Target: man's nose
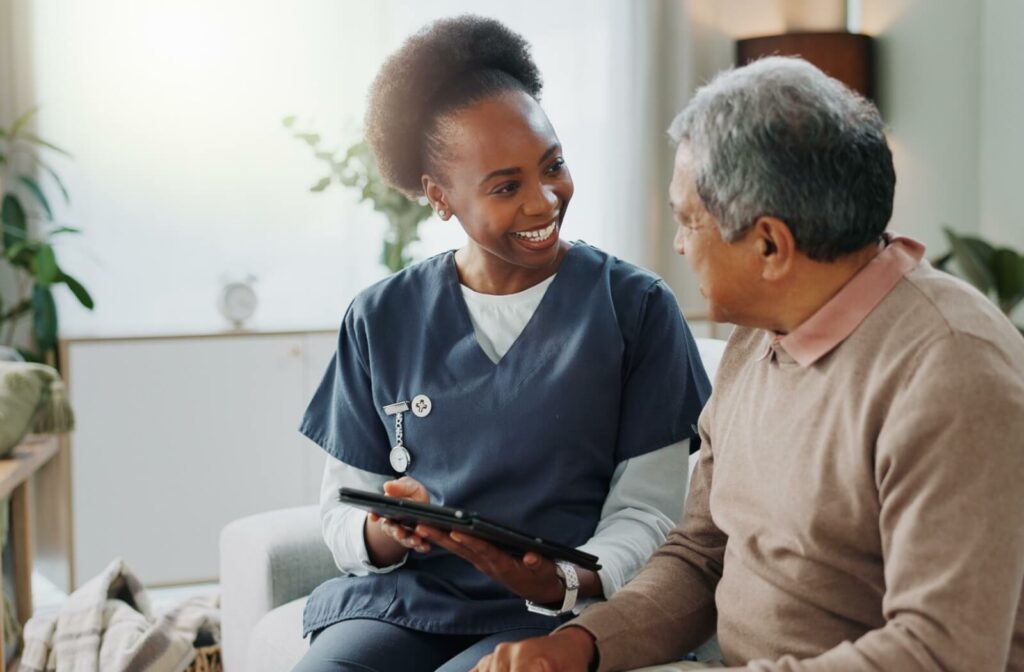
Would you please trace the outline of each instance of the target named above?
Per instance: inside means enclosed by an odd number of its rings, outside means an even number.
[[[685,251],[684,236],[683,232],[682,227],[677,227],[673,243],[674,249],[678,255],[685,255]]]

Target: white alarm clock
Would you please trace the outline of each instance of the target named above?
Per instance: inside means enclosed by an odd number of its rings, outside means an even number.
[[[258,305],[258,298],[252,284],[255,279],[251,276],[245,279],[225,283],[221,291],[219,299],[219,309],[222,315],[231,322],[235,329],[241,329],[244,322],[253,315]]]

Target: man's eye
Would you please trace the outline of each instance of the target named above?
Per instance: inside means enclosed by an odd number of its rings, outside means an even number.
[[[559,157],[550,165],[547,172],[552,174],[560,172],[564,168],[566,163],[563,157]]]

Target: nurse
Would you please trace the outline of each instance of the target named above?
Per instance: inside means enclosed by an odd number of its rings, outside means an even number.
[[[316,588],[304,613],[304,634],[313,636],[298,671],[465,671],[498,644],[548,632],[590,601],[609,597],[635,573],[679,517],[686,489],[687,459],[699,413],[711,390],[693,341],[670,291],[659,278],[582,242],[569,243],[561,235],[574,187],[558,137],[538,103],[542,81],[524,40],[496,21],[469,16],[436,22],[410,38],[384,65],[370,91],[366,133],[383,179],[413,197],[425,195],[443,221],[456,220],[468,236],[462,248],[432,257],[371,286],[358,295],[344,316],[335,355],[303,419],[300,430],[328,453],[321,495],[323,535],[342,574]],[[599,556],[603,569],[594,572],[531,554],[513,556],[471,537],[419,527],[413,533],[336,501],[341,485],[471,510]]]

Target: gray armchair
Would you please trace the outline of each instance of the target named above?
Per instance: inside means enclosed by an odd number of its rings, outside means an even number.
[[[319,507],[314,505],[258,514],[232,522],[223,529],[220,538],[220,579],[222,603],[222,656],[226,672],[280,672],[292,669],[309,646],[301,636],[302,613],[309,593],[322,582],[340,574],[321,536]],[[708,376],[713,379],[725,345],[724,341],[698,338],[697,343]],[[691,473],[696,460],[691,456],[690,467]]]

